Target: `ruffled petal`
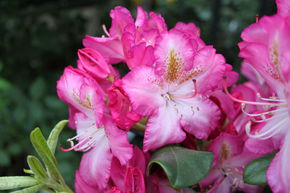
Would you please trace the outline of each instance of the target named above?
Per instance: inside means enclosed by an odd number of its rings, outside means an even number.
[[[181,124],[184,129],[189,133],[200,139],[207,139],[207,138],[212,130],[216,128],[218,121],[220,117],[220,113],[219,109],[213,102],[208,99],[204,98],[200,98],[199,96],[195,96],[197,97],[186,99],[179,99],[177,103],[179,104],[177,105],[178,111],[178,116],[181,117]]]
[[[289,66],[287,65],[290,61],[289,51],[290,49],[289,43],[290,39],[289,38],[290,34],[289,29],[289,22],[284,18],[277,14],[270,17],[264,17],[257,23],[250,26],[244,30],[242,34],[242,38],[244,41],[239,44],[241,50],[239,55],[244,58],[246,62],[252,65],[272,88],[272,89],[277,91],[277,94],[280,94],[281,90],[281,85],[289,76]]]
[[[146,116],[150,115],[157,111],[160,106],[164,105],[164,98],[160,95],[162,95],[162,91],[160,87],[162,83],[154,72],[154,68],[143,66],[139,66],[141,67],[137,67],[126,75],[122,80],[123,88],[127,95],[128,95],[131,102],[134,110],[139,114]]]
[[[103,94],[101,89],[96,82],[84,73],[77,69],[73,69],[72,67],[67,67],[64,72],[64,73],[58,81],[57,84],[57,92],[60,99],[69,105],[73,109],[70,109],[70,121],[74,121],[74,118],[71,118],[78,111],[79,111],[85,114],[95,114],[95,119],[96,124],[99,124],[101,119],[103,115],[104,107],[104,103],[102,98],[102,94]],[[70,123],[71,126],[75,126],[75,123]]]
[[[109,66],[101,54],[97,51],[93,49],[89,48],[84,48],[79,50],[78,51],[78,58],[79,56],[78,68],[88,72],[91,75],[97,78],[99,78],[103,79],[110,75],[110,68]]]
[[[104,122],[105,130],[109,141],[109,145],[112,153],[115,157],[117,157],[121,164],[124,165],[130,160],[133,154],[133,149],[131,144],[129,144],[128,137],[127,133],[117,128],[117,126],[109,119],[111,118],[106,118]]]
[[[146,192],[145,188],[145,184],[144,177],[141,170],[139,168],[135,167],[129,167],[126,172],[124,181],[125,187],[126,192],[139,193],[144,193]]]
[[[106,60],[109,64],[115,64],[125,60],[125,56],[124,58],[123,48],[120,39],[119,39],[116,37],[102,38],[98,38],[87,35],[84,37],[83,42],[84,47],[89,48],[91,48],[97,50]]]
[[[120,6],[118,6],[111,10],[110,15],[112,19],[112,23],[109,32],[112,37],[116,37],[114,36],[121,38],[125,27],[130,24],[134,24],[134,21],[128,9],[125,8]]]
[[[273,152],[276,149],[274,144],[273,143],[272,139],[261,140],[259,139],[249,138],[245,143],[245,147],[250,151],[254,153],[265,154]]]
[[[113,120],[114,120],[119,127],[128,131],[135,124],[141,119],[141,116],[134,111],[133,110],[131,103],[126,93],[124,92],[122,82],[121,80],[118,80],[113,83],[112,87],[108,89],[108,92],[109,104]]]
[[[104,131],[99,133],[97,141],[99,141],[98,142],[97,146],[96,146],[88,152],[84,154],[81,160],[80,166],[80,170],[79,168],[81,178],[89,185],[92,186],[96,186],[101,190],[105,189],[107,186],[110,175],[112,156],[110,149],[109,141]]]
[[[172,30],[167,33],[163,33],[157,40],[155,50],[154,52],[156,60],[156,69],[158,73],[163,75],[168,82],[175,82],[181,79],[184,79],[183,74],[185,69],[187,69],[192,66],[193,57],[195,53],[191,43],[187,37],[184,34],[177,30]]]
[[[214,139],[209,148],[209,152],[210,151],[214,153],[215,162],[218,164],[222,164],[225,161],[229,160],[233,157],[241,153],[243,149],[243,140],[238,136],[233,135],[225,133],[221,133],[221,135]]]
[[[158,113],[155,114],[150,117],[146,126],[145,134],[143,144],[143,149],[146,153],[149,150],[153,150],[168,144],[179,143],[183,141],[185,139],[186,135],[182,130],[180,126],[179,121],[178,115],[176,109],[173,107],[168,106],[167,108],[166,106],[159,109]]]
[[[97,187],[91,186],[89,185],[84,181],[80,175],[80,171],[78,171],[80,170],[76,171],[75,178],[75,185],[74,183],[76,193],[101,193],[98,189]]]
[[[146,11],[140,6],[138,6],[137,9],[137,14],[135,24],[136,27],[140,27],[144,25],[143,24],[148,20],[148,15]]]
[[[193,23],[187,23],[179,22],[175,25],[174,29],[182,32],[187,38],[191,39],[193,45],[196,44],[195,46],[197,50],[198,50],[205,46],[205,44],[200,37],[200,29]]]
[[[197,87],[198,93],[202,94],[207,91],[212,89],[216,89],[221,83],[221,81],[226,72],[227,68],[224,57],[221,55],[216,53],[215,49],[211,46],[207,46],[202,48],[202,49],[198,51],[194,58],[192,70],[191,68],[190,73],[192,74],[192,78],[196,79],[197,83]]]

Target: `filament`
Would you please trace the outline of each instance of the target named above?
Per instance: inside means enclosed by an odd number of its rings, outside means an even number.
[[[275,103],[265,102],[261,102],[247,101],[238,99],[231,95],[228,90],[227,87],[226,77],[224,77],[223,80],[223,84],[224,90],[228,97],[230,97],[232,100],[242,104],[260,105],[263,106],[282,106],[285,104],[281,103]]]
[[[110,35],[105,25],[103,23],[102,27],[105,34],[109,37],[110,37]]]

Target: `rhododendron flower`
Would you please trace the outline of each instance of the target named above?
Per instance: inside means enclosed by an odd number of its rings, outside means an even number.
[[[134,66],[145,65],[152,65],[154,60],[153,49],[156,39],[160,34],[167,31],[167,27],[162,17],[156,13],[150,12],[150,18],[148,15],[141,7],[138,7],[137,16],[135,23],[130,13],[126,8],[118,6],[113,10],[111,11],[110,15],[112,19],[112,24],[109,32],[104,28],[105,33],[109,37],[103,37],[99,38],[88,36],[82,41],[85,47],[94,49],[100,52],[104,57],[110,64],[114,64],[120,62],[125,62],[131,70]]]
[[[129,97],[133,108],[138,114],[149,117],[145,133],[144,143],[143,147],[144,151],[158,148],[167,144],[182,142],[185,138],[185,133],[182,129],[200,139],[206,139],[210,133],[215,127],[220,114],[218,107],[208,98],[207,92],[219,88],[219,82],[227,71],[230,70],[221,55],[215,53],[215,50],[210,46],[205,46],[201,47],[200,41],[195,41],[198,37],[192,38],[188,38],[189,28],[183,28],[179,26],[177,29],[175,28],[166,33],[163,33],[158,39],[154,51],[156,60],[154,66],[155,67],[145,66],[136,67],[122,79],[123,88]]]
[[[278,5],[280,12],[274,16],[268,17],[264,17],[257,23],[250,26],[243,31],[242,36],[243,42],[239,43],[240,50],[241,48],[240,55],[252,68],[254,68],[270,87],[273,93],[269,97],[257,95],[260,101],[256,102],[250,101],[235,100],[244,104],[245,105],[253,105],[260,106],[265,109],[261,112],[251,112],[246,114],[253,118],[249,121],[246,127],[246,131],[250,137],[262,140],[269,139],[273,140],[273,144],[280,144],[280,152],[277,153],[267,172],[267,180],[272,189],[276,193],[286,193],[290,188],[290,174],[289,155],[290,135],[289,126],[290,122],[289,111],[290,107],[289,102],[289,89],[290,57],[289,53],[290,37],[290,30],[289,19],[284,15],[286,12],[282,10],[279,0]],[[253,132],[252,121],[256,124],[264,124]],[[281,10],[284,13],[281,15]]]
[[[240,137],[226,133],[222,133],[212,141],[209,147],[209,151],[214,152],[214,160],[213,167],[211,171],[207,177],[200,182],[202,189],[207,189],[205,188],[210,187],[208,191],[212,193],[230,193],[236,190],[242,191],[246,193],[257,193],[262,191],[262,187],[251,185],[245,184],[243,181],[243,170],[246,165],[251,161],[258,157],[260,154],[255,154],[248,151],[244,149],[244,145],[243,141]]]
[[[106,187],[109,179],[112,157],[115,156],[123,166],[132,157],[132,146],[128,143],[127,134],[123,131],[118,129],[107,112],[103,98],[103,93],[102,89],[95,80],[91,79],[87,74],[79,70],[67,67],[64,72],[57,85],[57,89],[59,97],[70,106],[71,110],[70,117],[70,121],[75,121],[69,125],[75,126],[77,132],[76,136],[68,140],[72,145],[72,147],[63,151],[73,150],[86,152],[82,158],[80,166],[79,174],[86,183],[93,187],[97,187],[102,190]],[[74,141],[79,141],[75,146]]]

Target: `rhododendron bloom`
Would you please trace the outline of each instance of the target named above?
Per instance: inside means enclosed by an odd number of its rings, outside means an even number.
[[[182,129],[200,139],[206,139],[210,133],[215,127],[220,114],[218,107],[208,98],[207,92],[218,88],[220,80],[229,68],[221,55],[215,53],[215,50],[210,46],[205,46],[201,47],[200,41],[195,41],[198,37],[192,38],[188,38],[188,30],[193,28],[185,28],[183,29],[179,26],[160,36],[157,41],[154,50],[156,60],[154,66],[155,67],[145,66],[136,67],[122,79],[123,87],[129,98],[135,111],[144,116],[149,116],[145,134],[143,149],[146,151],[158,148],[167,144],[182,142],[185,138],[185,133]]]
[[[125,165],[132,155],[132,146],[128,143],[127,134],[123,131],[119,130],[107,112],[103,98],[103,92],[100,86],[85,73],[79,70],[68,67],[58,82],[57,89],[59,97],[71,107],[70,120],[75,122],[70,124],[76,127],[77,136],[67,140],[72,144],[72,148],[62,150],[66,151],[73,150],[86,152],[82,158],[80,166],[79,174],[86,183],[93,187],[97,187],[102,190],[106,187],[109,179],[112,159],[113,156],[117,157],[121,164]],[[75,146],[74,141],[78,142]]]
[[[263,112],[251,112],[246,114],[251,117],[253,121],[249,121],[246,127],[246,131],[250,137],[262,140],[265,139],[272,139],[274,144],[280,144],[280,152],[277,153],[267,172],[267,179],[272,189],[276,193],[286,193],[290,188],[290,172],[289,157],[290,133],[289,126],[290,122],[289,111],[290,107],[289,102],[289,91],[290,59],[289,50],[290,52],[290,30],[289,19],[280,15],[282,13],[269,17],[263,17],[259,22],[248,27],[242,34],[243,41],[239,45],[241,50],[240,55],[244,60],[247,63],[253,67],[270,87],[272,91],[272,93],[269,97],[261,95],[257,96],[260,101],[256,102],[246,101],[239,101],[245,105],[256,105],[264,108]],[[259,123],[264,125],[254,132],[252,130],[252,122]],[[282,12],[280,4],[278,4],[280,12],[281,10]]]
[[[258,186],[250,185],[243,183],[243,170],[246,165],[251,161],[258,157],[260,154],[255,154],[247,151],[244,148],[243,140],[239,137],[225,133],[221,133],[218,137],[213,140],[209,147],[209,151],[214,152],[214,161],[212,170],[206,178],[202,180],[200,184],[203,189],[210,187],[208,192],[215,193],[229,193],[239,190],[248,193],[256,193],[261,192],[262,188]]]
[[[137,17],[135,22],[130,13],[126,8],[118,6],[113,10],[111,11],[110,15],[112,19],[112,24],[109,32],[104,28],[105,33],[109,37],[104,37],[98,38],[90,36],[86,36],[86,38],[82,41],[85,47],[94,49],[100,52],[104,57],[110,64],[114,64],[120,62],[125,62],[131,70],[134,66],[145,65],[152,65],[154,60],[153,49],[156,39],[160,33],[167,31],[167,27],[162,17],[156,13],[150,12],[150,18],[148,15],[141,7],[138,7]]]

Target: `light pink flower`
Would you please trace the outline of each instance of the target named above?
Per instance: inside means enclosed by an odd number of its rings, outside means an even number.
[[[215,128],[220,114],[218,107],[209,99],[207,93],[212,90],[219,89],[221,79],[228,69],[222,56],[215,53],[215,49],[210,46],[200,47],[194,38],[188,38],[187,27],[182,31],[180,26],[178,29],[171,29],[168,33],[164,33],[158,38],[154,52],[156,60],[154,67],[146,66],[137,67],[127,74],[122,80],[124,90],[128,95],[134,110],[141,115],[149,117],[145,133],[144,143],[143,147],[145,151],[158,148],[167,144],[182,142],[185,138],[185,134],[182,128],[189,133],[194,135],[200,139],[206,139],[211,131]]]
[[[109,37],[103,37],[99,38],[90,36],[87,35],[83,42],[85,47],[94,49],[100,52],[104,57],[108,63],[113,64],[120,62],[125,62],[131,70],[134,66],[146,65],[152,65],[154,60],[153,49],[156,39],[160,33],[167,31],[167,27],[162,17],[156,13],[150,12],[150,18],[148,15],[141,7],[138,7],[137,13],[137,17],[135,22],[130,13],[126,8],[119,6],[112,10],[110,14],[112,20],[112,24],[109,32],[104,28],[105,33]]]
[[[128,142],[127,135],[123,130],[118,129],[108,113],[104,102],[102,89],[98,86],[97,82],[92,79],[84,73],[79,70],[68,67],[58,82],[57,89],[59,97],[71,107],[74,111],[70,115],[70,120],[74,121],[71,125],[75,126],[77,132],[76,136],[68,140],[71,144],[71,148],[62,150],[66,151],[73,150],[86,152],[83,156],[81,161],[79,173],[81,177],[89,186],[96,187],[100,190],[105,189],[109,180],[112,158],[114,156],[119,160],[122,165],[125,165],[132,155],[132,147]],[[78,142],[75,146],[74,141]]]
[[[253,68],[263,78],[265,82],[271,89],[272,93],[268,96],[258,96],[260,101],[256,102],[250,101],[239,101],[245,105],[252,105],[264,107],[264,111],[246,114],[253,118],[246,124],[246,131],[250,137],[261,140],[271,140],[274,147],[273,149],[280,147],[280,152],[277,153],[267,172],[267,180],[274,193],[286,193],[290,188],[290,174],[289,155],[290,151],[289,147],[290,139],[289,134],[290,136],[289,126],[290,122],[289,111],[290,107],[289,102],[289,89],[290,57],[289,53],[290,49],[290,29],[289,20],[284,14],[288,6],[285,7],[285,9],[281,8],[282,1],[278,1],[278,7],[279,13],[270,17],[264,17],[257,23],[250,26],[243,31],[242,36],[243,42],[239,43],[239,46],[241,50],[239,55],[243,58],[245,62]],[[253,122],[256,124],[264,124],[258,127],[258,130],[253,130]],[[265,145],[265,148],[273,146],[268,141]],[[256,143],[251,144],[255,145]]]
[[[248,152],[244,150],[243,140],[239,137],[225,133],[221,133],[220,136],[213,140],[209,147],[209,151],[214,152],[214,160],[213,167],[211,171],[207,177],[200,182],[202,189],[205,189],[210,186],[208,193],[230,193],[236,190],[242,191],[246,193],[257,193],[262,191],[262,187],[245,184],[243,181],[243,171],[244,167],[251,161],[258,157],[259,155]]]

